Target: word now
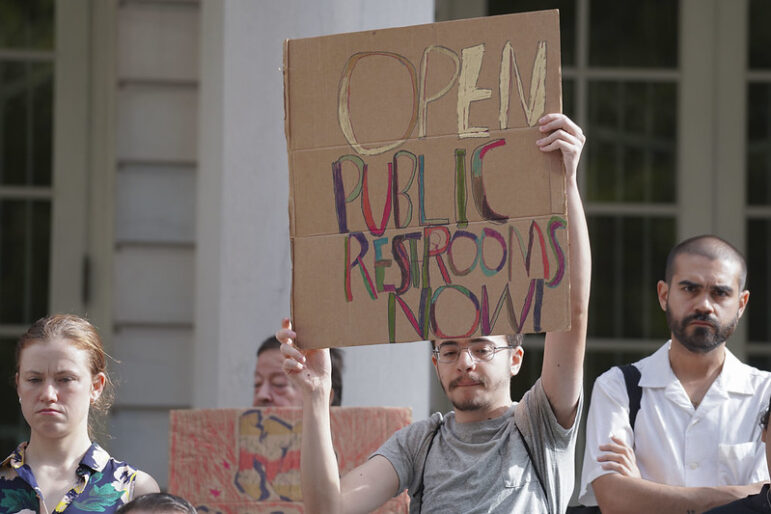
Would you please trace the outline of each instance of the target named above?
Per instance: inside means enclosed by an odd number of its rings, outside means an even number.
[[[353,302],[352,277],[357,267],[368,298],[376,301],[383,292],[388,294],[389,339],[394,341],[397,304],[420,338],[426,338],[430,327],[436,337],[467,337],[476,331],[481,321],[482,335],[489,335],[504,306],[511,328],[520,333],[531,311],[535,331],[539,331],[544,287],[555,288],[561,283],[566,271],[566,260],[557,232],[566,228],[567,222],[563,217],[553,216],[545,225],[545,232],[537,220],[530,221],[526,238],[518,227],[511,225],[499,228],[483,227],[478,234],[470,231],[442,226],[427,227],[422,230],[369,240],[365,233],[352,231],[344,241],[345,264],[344,293],[347,302]],[[475,320],[466,334],[448,334],[441,328],[436,315],[436,306],[440,296],[458,292],[466,298],[475,315]],[[491,316],[490,314],[487,283],[481,286],[481,299],[466,287],[454,283],[453,279],[466,276],[476,271],[481,272],[480,283],[487,281],[505,284]],[[524,272],[530,280],[528,290],[524,292],[520,314],[516,315],[509,283],[519,260],[515,255],[519,255]],[[420,300],[416,309],[410,308],[403,296],[409,289],[421,289]],[[456,245],[465,245],[462,251],[467,258],[469,243],[473,245],[472,260],[461,265],[457,262]],[[396,263],[399,281],[392,283],[385,283],[386,270]],[[430,275],[431,262],[437,270],[442,284],[434,289]],[[491,280],[505,269],[509,276],[504,280]],[[540,255],[540,266],[531,266],[533,255]],[[390,255],[384,255],[384,249],[390,249]],[[352,250],[358,244],[358,253]],[[490,253],[496,257],[490,262]]]

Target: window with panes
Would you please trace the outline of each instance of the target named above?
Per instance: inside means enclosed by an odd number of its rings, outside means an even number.
[[[771,2],[764,0],[749,0],[747,84],[746,200],[746,232],[748,267],[748,286],[751,291],[750,308],[747,315],[749,327],[749,339],[748,352],[752,365],[771,370],[771,350],[768,343],[771,338],[770,294],[771,288],[771,32],[767,29],[771,18]]]
[[[20,413],[14,385],[14,354],[16,340],[31,322],[45,314],[48,306],[52,189],[52,159],[54,56],[54,0],[0,0],[0,381],[0,448],[7,453],[25,437],[25,425]]]
[[[679,6],[676,1],[620,2],[609,0],[490,0],[487,7],[490,15],[545,9],[559,9],[562,46],[563,110],[583,127],[589,138],[584,152],[579,178],[589,225],[593,259],[593,273],[586,369],[587,396],[595,377],[613,365],[634,361],[651,352],[668,338],[666,321],[657,301],[655,284],[663,274],[666,255],[677,239],[677,160],[678,42]],[[512,382],[514,398],[518,398],[540,374],[541,354],[535,343],[526,352],[524,375]]]

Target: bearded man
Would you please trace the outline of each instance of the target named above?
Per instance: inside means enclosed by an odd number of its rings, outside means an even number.
[[[771,374],[741,363],[726,347],[726,341],[733,332],[748,303],[749,291],[745,290],[746,266],[744,257],[729,243],[715,236],[705,235],[686,240],[674,247],[668,256],[664,281],[658,281],[657,289],[660,306],[665,312],[672,338],[654,354],[633,364],[640,376],[637,384],[628,385],[620,368],[612,368],[596,379],[587,420],[586,444],[579,500],[585,505],[598,505],[603,513],[624,512],[699,512],[758,492],[768,476],[758,420],[769,400]],[[636,416],[630,414],[630,393],[633,414],[637,397],[639,407]]]

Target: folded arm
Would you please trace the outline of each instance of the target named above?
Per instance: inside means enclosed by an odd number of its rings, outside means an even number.
[[[763,484],[753,484],[745,486],[687,487],[665,485],[636,477],[626,476],[616,473],[610,473],[594,480],[592,484],[598,503],[603,514],[614,514],[648,512],[654,512],[658,514],[673,513],[684,514],[701,512],[759,492]]]
[[[689,487],[667,485],[642,478],[637,463],[637,458],[633,448],[634,432],[629,424],[628,401],[620,371],[616,369],[597,379],[593,390],[590,411],[587,419],[585,455],[582,484],[591,479],[591,488],[603,514],[634,512],[681,513],[697,513],[758,492],[763,483],[741,486]]]

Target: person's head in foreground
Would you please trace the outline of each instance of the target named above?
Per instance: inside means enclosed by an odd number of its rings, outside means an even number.
[[[172,514],[176,513],[189,514],[196,514],[197,512],[194,506],[185,499],[175,495],[167,493],[153,493],[138,497],[120,508],[117,512],[119,514],[148,514],[152,513],[159,514]]]
[[[281,344],[274,335],[266,339],[260,346],[257,352],[257,361],[254,378],[253,406],[258,407],[277,406],[275,407],[302,406],[302,398],[300,393],[290,381],[283,370],[283,364],[284,358],[280,350]],[[329,403],[334,406],[340,406],[342,398],[342,380],[343,360],[342,351],[338,349],[331,349],[330,354],[332,369],[332,396]]]
[[[692,353],[708,353],[722,346],[734,331],[749,299],[749,291],[744,290],[747,271],[744,257],[729,243],[715,236],[706,235],[687,239],[673,248],[668,255],[664,281],[659,281],[657,288],[661,308],[665,311],[673,342],[678,343]]]
[[[432,341],[432,359],[442,388],[455,409],[460,412],[489,411],[508,406],[510,402],[510,379],[519,372],[524,353],[522,346],[522,334],[505,336],[489,336],[470,339],[452,339]]]

